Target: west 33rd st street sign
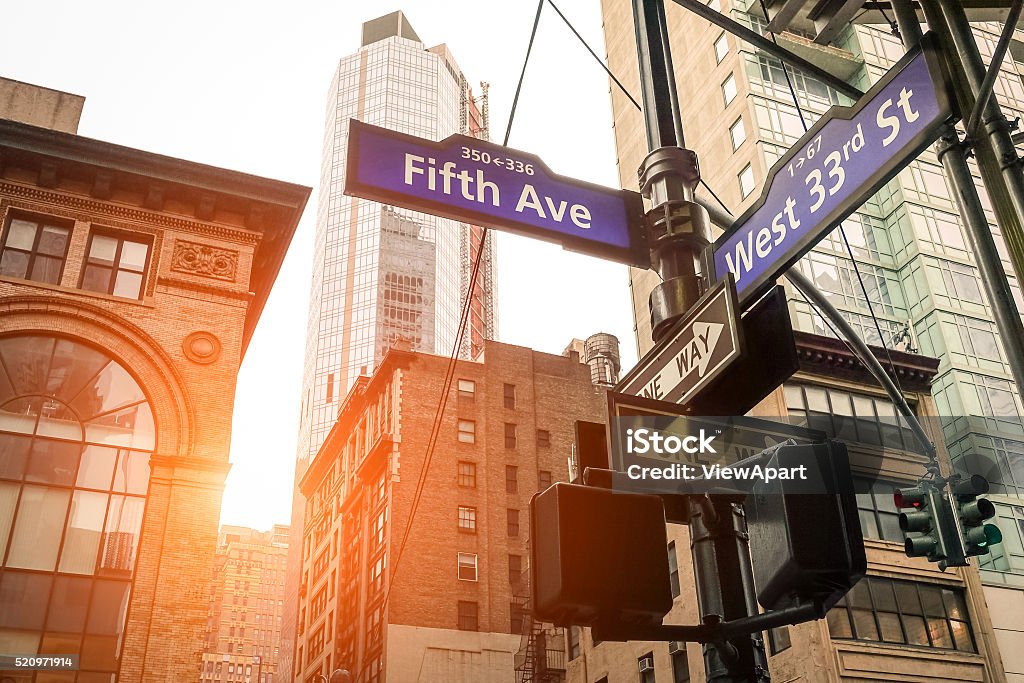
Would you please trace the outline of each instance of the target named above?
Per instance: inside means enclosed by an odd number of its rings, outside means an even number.
[[[741,307],[745,308],[791,265],[931,144],[954,113],[941,61],[935,47],[934,37],[929,34],[922,43],[922,49],[907,55],[852,107],[833,107],[772,167],[761,196],[712,246],[713,281],[731,272],[734,277]]]

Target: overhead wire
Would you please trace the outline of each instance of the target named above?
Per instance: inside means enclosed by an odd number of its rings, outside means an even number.
[[[396,550],[393,554],[386,591],[382,600],[382,605],[387,603],[397,575],[397,570],[406,547],[425,487],[430,465],[436,446],[455,371],[457,359],[463,344],[473,296],[489,231],[486,226],[482,226],[480,246],[475,256],[455,342],[450,355],[423,462],[413,495],[409,516],[401,539]],[[503,144],[507,146],[519,99],[526,70],[536,35],[543,5],[545,0],[539,0],[527,49],[512,105],[504,137]]]
[[[877,317],[874,312],[871,300],[868,294],[863,277],[841,221],[838,225],[841,238],[844,244],[862,291],[871,318],[879,338],[879,343],[885,352],[891,371],[893,379],[902,394],[903,390],[888,345],[883,334]],[[781,59],[780,61],[785,79],[803,128],[805,132],[809,129],[805,116],[786,64]],[[765,0],[759,0],[762,11],[766,21],[770,21]],[[775,34],[770,32],[772,41],[777,45]]]
[[[557,7],[552,0],[547,0],[552,7],[588,51],[620,90],[629,100],[638,111],[642,111],[642,106],[597,54],[563,13]],[[699,182],[722,208],[728,211],[728,207],[701,177]]]

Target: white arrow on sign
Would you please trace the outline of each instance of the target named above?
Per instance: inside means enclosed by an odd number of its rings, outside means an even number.
[[[668,334],[665,340],[649,352],[619,384],[616,390],[621,393],[657,400],[684,403],[692,398],[716,375],[742,353],[736,316],[734,285],[730,276],[704,297]]]

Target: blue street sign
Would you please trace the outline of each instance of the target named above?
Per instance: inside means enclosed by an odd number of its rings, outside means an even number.
[[[554,174],[537,156],[462,135],[453,135],[438,143],[371,125],[352,119],[349,126],[348,153],[344,193],[477,225],[482,225],[559,243],[568,249],[645,268],[651,264],[643,226],[644,212],[641,196],[635,192],[611,189]]]
[[[920,50],[908,54],[852,107],[833,107],[772,167],[760,198],[710,247],[713,282],[729,271],[734,275],[741,308],[750,303],[796,261],[938,138],[943,125],[955,115],[933,35],[927,34]]]

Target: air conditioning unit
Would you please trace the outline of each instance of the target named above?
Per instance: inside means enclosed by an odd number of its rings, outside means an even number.
[[[639,659],[639,672],[643,673],[655,670],[654,669],[654,664],[652,656],[646,656]]]
[[[670,655],[679,652],[686,650],[685,642],[679,641],[670,641],[668,644],[668,650]]]

